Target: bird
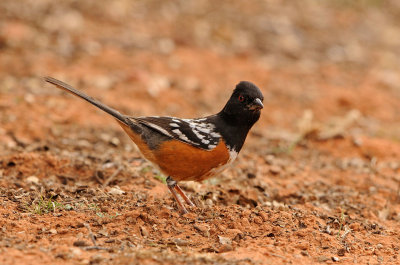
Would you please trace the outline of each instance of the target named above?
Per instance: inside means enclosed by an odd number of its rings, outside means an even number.
[[[180,210],[184,213],[189,213],[179,196],[190,206],[195,206],[178,185],[179,181],[202,181],[220,173],[233,163],[241,149],[250,130],[260,117],[264,98],[260,89],[250,81],[242,81],[237,84],[225,106],[216,114],[204,117],[188,119],[164,116],[158,116],[136,117],[125,115],[61,81],[51,77],[44,77],[45,81],[61,89],[85,100],[113,117],[136,145],[145,159],[149,161],[166,176],[166,183]]]

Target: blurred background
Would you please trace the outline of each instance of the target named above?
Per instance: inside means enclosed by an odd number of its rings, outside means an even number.
[[[46,96],[60,93],[53,88],[44,85],[40,77],[50,75],[83,89],[128,113],[136,115],[153,115],[196,116],[216,112],[222,107],[235,84],[241,80],[250,80],[260,86],[266,97],[266,108],[261,123],[269,126],[268,135],[274,128],[296,130],[295,123],[307,108],[319,120],[327,119],[331,116],[344,115],[350,110],[356,109],[369,118],[368,133],[389,135],[397,138],[399,125],[393,121],[399,120],[400,62],[398,58],[400,47],[400,5],[398,1],[369,0],[351,1],[347,0],[327,1],[312,0],[287,2],[275,0],[246,2],[240,1],[217,2],[204,0],[198,1],[132,1],[128,0],[106,1],[74,1],[27,0],[23,1],[0,1],[0,105],[3,125],[15,126],[21,115],[45,125],[46,121],[40,120],[39,115],[51,115],[47,113],[17,113],[10,108],[14,100],[32,104],[43,104],[61,116],[79,115],[79,110],[66,109],[53,98]],[[40,137],[36,129],[24,124],[24,131]]]
[[[392,136],[398,133],[398,126],[391,123],[399,118],[400,62],[398,58],[400,47],[400,3],[396,1],[365,0],[359,1],[319,1],[313,0],[288,2],[275,0],[246,2],[234,1],[219,3],[205,0],[199,1],[72,1],[27,0],[23,1],[1,1],[0,6],[0,90],[2,113],[7,112],[7,104],[16,97],[34,102],[37,97],[58,92],[53,88],[45,87],[40,77],[50,75],[82,88],[88,88],[92,95],[100,97],[133,114],[152,114],[177,115],[188,109],[188,116],[214,112],[220,109],[236,83],[242,80],[251,80],[261,87],[265,94],[267,107],[263,120],[279,127],[291,126],[306,108],[313,110],[319,120],[327,117],[323,115],[341,115],[353,108],[391,127]],[[16,113],[9,113],[2,117],[3,121]],[[382,91],[389,92],[389,97],[378,95]],[[149,100],[149,104],[143,104],[143,100]],[[294,111],[285,111],[288,106]],[[52,104],[51,98],[45,104]]]

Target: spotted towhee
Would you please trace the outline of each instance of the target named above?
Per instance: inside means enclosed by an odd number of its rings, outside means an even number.
[[[242,81],[237,85],[225,106],[219,113],[202,118],[190,119],[184,119],[172,117],[132,117],[124,115],[79,91],[69,85],[51,77],[45,77],[46,81],[70,93],[80,97],[113,116],[140,150],[144,157],[160,169],[164,174],[168,176],[166,181],[169,189],[176,200],[181,210],[186,213],[186,209],[178,197],[178,193],[190,206],[195,206],[176,183],[180,181],[186,181],[190,180],[201,181],[221,172],[235,160],[243,145],[249,131],[259,118],[263,107],[263,96],[259,88],[250,82]]]

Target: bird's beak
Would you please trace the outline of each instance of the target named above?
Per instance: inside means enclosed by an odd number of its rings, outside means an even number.
[[[257,98],[249,105],[249,109],[252,110],[259,110],[263,108],[264,107],[262,101],[258,98]]]

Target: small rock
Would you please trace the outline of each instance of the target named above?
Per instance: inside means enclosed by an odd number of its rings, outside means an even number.
[[[142,235],[142,236],[146,236],[146,238],[149,234],[148,230],[144,227],[142,226],[140,227],[140,231]]]
[[[328,234],[332,234],[332,230],[330,229],[330,225],[327,225],[324,231],[323,232]]]
[[[242,218],[242,219],[241,223],[243,227],[250,227],[251,225],[248,218]]]
[[[81,249],[77,248],[71,248],[71,254],[74,256],[80,256],[82,253]]]
[[[265,162],[270,165],[276,164],[275,163],[275,156],[271,155],[267,155],[265,159]]]
[[[260,212],[259,213],[259,214],[264,222],[268,221],[269,219],[268,214],[266,212],[262,211]]]
[[[26,182],[29,183],[35,184],[39,184],[39,179],[35,176],[28,176],[30,177],[26,178]]]
[[[122,190],[117,186],[113,187],[108,191],[109,194],[114,195],[122,195],[126,193],[126,192]]]
[[[349,228],[354,231],[360,231],[360,227],[361,228],[359,223],[355,222],[355,223],[350,224]]]
[[[219,241],[222,245],[226,244],[230,244],[232,243],[230,238],[219,236],[218,235]]]
[[[77,240],[79,241],[75,241],[73,244],[73,246],[80,247],[90,246],[89,245],[89,243],[85,241],[81,240]]]
[[[110,142],[109,140],[110,144],[112,144],[114,146],[118,146],[120,144],[120,140],[118,138],[114,137],[112,138],[111,138]]]
[[[346,251],[344,248],[342,248],[338,250],[338,256],[344,256]]]
[[[389,208],[385,208],[379,211],[378,212],[378,217],[382,220],[387,220],[390,213],[390,209]]]
[[[256,177],[257,176],[253,173],[248,173],[247,176],[249,179],[255,179]]]
[[[173,240],[173,241],[176,245],[181,246],[187,246],[189,244],[188,241],[178,238],[174,239]]]
[[[170,81],[167,77],[161,76],[154,76],[149,80],[147,90],[150,95],[150,96],[154,97],[158,96],[161,92],[171,87]]]
[[[281,168],[279,167],[280,166],[272,165],[269,169],[270,172],[275,175],[279,174],[281,172]]]
[[[278,202],[274,200],[272,203],[272,205],[275,209],[282,210],[285,208],[285,204],[281,202]]]
[[[309,247],[307,243],[308,242],[302,242],[297,244],[297,248],[301,249],[302,250],[307,250]]]
[[[35,101],[35,96],[29,93],[30,94],[26,94],[24,97],[24,100],[28,103],[34,103]]]
[[[93,85],[101,89],[107,90],[111,89],[114,84],[114,80],[113,79],[109,77],[104,75],[105,76],[96,76],[92,81],[91,79],[91,83],[93,83]]]
[[[101,263],[104,259],[105,258],[100,255],[95,255],[91,257],[90,260],[90,264],[96,264]]]
[[[54,235],[58,233],[56,229],[50,229],[49,232]]]
[[[58,253],[54,256],[57,258],[60,258],[66,260],[72,257],[69,256],[71,255],[66,254],[68,253],[61,252],[63,253]]]
[[[253,218],[253,222],[258,225],[261,225],[263,222],[262,218],[257,216]]]
[[[218,253],[228,252],[233,250],[233,249],[232,245],[228,244],[224,244],[218,249]]]
[[[337,262],[339,261],[339,258],[337,257],[331,257],[332,261]]]
[[[305,256],[309,256],[309,255],[308,251],[303,250],[302,252],[301,250],[301,255]]]
[[[205,205],[208,206],[212,206],[213,204],[213,203],[212,199],[208,198],[207,198],[205,202]]]
[[[82,222],[78,222],[75,227],[77,228],[81,228],[85,226],[84,225]]]
[[[204,224],[196,224],[195,223],[194,228],[200,232],[204,235],[204,234],[208,233],[209,227],[208,225]]]

